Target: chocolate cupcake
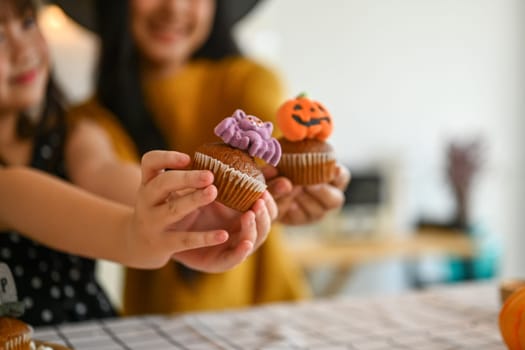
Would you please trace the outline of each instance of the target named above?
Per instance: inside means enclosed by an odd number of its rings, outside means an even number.
[[[29,350],[31,346],[32,335],[33,331],[29,325],[16,318],[21,316],[24,311],[24,304],[17,300],[17,295],[16,288],[12,274],[7,264],[0,262],[0,281],[2,281],[2,288],[0,288],[0,350]]]
[[[333,130],[333,126],[331,114],[321,103],[308,99],[305,94],[301,94],[294,99],[289,100],[282,104],[277,113],[277,123],[284,136],[279,139],[282,149],[282,156],[278,166],[280,174],[290,179],[295,185],[310,185],[329,182],[335,177],[336,163],[335,153],[333,147],[325,141],[331,134]]]
[[[221,138],[223,142],[212,143],[199,146],[195,152],[193,159],[193,169],[204,169],[212,171],[214,175],[214,184],[218,190],[217,201],[229,207],[243,212],[248,210],[264,192],[266,188],[265,179],[255,160],[255,156],[274,166],[279,162],[281,154],[281,147],[277,140],[271,136],[273,128],[273,124],[269,122],[263,122],[258,118],[238,109],[231,116],[226,118],[218,124],[214,130],[216,135]]]
[[[32,338],[33,334],[33,330],[31,326],[16,318],[23,315],[24,311],[24,303],[17,300],[17,293],[16,288],[12,274],[7,264],[0,262],[0,280],[2,283],[0,290],[0,350],[71,350],[63,346],[35,341]]]
[[[0,349],[11,350],[30,350],[31,346],[32,336],[32,328],[27,324],[17,319],[8,317],[0,317]]]
[[[71,350],[65,346],[34,340],[32,339],[33,335],[33,330],[31,326],[24,322],[18,319],[9,317],[0,317],[0,350]]]

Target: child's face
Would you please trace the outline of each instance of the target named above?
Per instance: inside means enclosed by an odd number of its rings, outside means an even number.
[[[215,9],[215,0],[131,0],[131,28],[133,37],[143,58],[158,67],[184,64],[203,44],[211,31]]]
[[[30,9],[19,12],[7,1],[1,1],[0,6],[0,113],[18,112],[37,105],[42,101],[48,76],[49,63],[47,46],[36,21],[36,14]]]

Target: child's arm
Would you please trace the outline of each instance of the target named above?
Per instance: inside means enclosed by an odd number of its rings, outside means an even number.
[[[125,232],[132,212],[131,208],[98,198],[74,187],[58,179],[39,171],[23,167],[11,167],[0,169],[0,222],[0,229],[14,229],[35,240],[52,247],[72,253],[92,256],[95,249],[91,246],[98,241],[105,243],[97,248],[98,256],[108,258],[111,252],[110,246],[115,247],[117,235],[107,233]],[[108,253],[102,250],[109,249]]]
[[[78,122],[70,137],[66,150],[66,157],[68,172],[73,182],[83,188],[100,195],[130,205],[134,205],[136,201],[137,189],[140,184],[140,169],[137,164],[123,162],[119,159],[107,134],[99,125],[92,121],[85,119]],[[195,230],[199,231],[222,228],[235,235],[235,240],[231,240],[230,244],[247,240],[252,241],[254,248],[258,248],[265,240],[270,229],[272,220],[277,216],[277,206],[271,195],[267,193],[262,197],[262,201],[252,207],[253,213],[240,213],[225,207],[218,203],[214,203],[200,210],[195,214],[193,223],[184,226],[184,230]],[[241,229],[244,217],[255,213],[256,232],[253,234],[248,231]],[[183,158],[179,158],[180,162],[173,168],[184,168],[188,166],[191,159],[187,156]]]
[[[144,177],[140,188],[135,212],[129,207],[100,198],[79,189],[53,177],[35,170],[20,167],[0,168],[0,229],[14,229],[41,243],[59,250],[88,257],[112,260],[129,266],[141,268],[154,268],[162,266],[175,254],[187,250],[220,244],[227,240],[228,234],[222,230],[199,232],[172,231],[171,229],[189,213],[214,200],[216,195],[211,174],[202,176],[189,176],[177,174],[187,172],[163,172],[162,169],[171,167],[178,162],[179,153],[173,152],[151,152],[144,157],[143,166]],[[229,252],[220,268],[228,268],[243,260],[242,252]],[[167,194],[171,192],[194,187],[194,191],[175,200],[171,204],[166,202]]]

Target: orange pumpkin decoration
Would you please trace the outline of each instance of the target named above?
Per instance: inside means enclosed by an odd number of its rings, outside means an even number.
[[[331,114],[321,103],[308,99],[304,93],[299,95],[295,99],[291,99],[282,104],[277,113],[277,123],[285,138],[291,141],[298,141],[306,139],[317,139],[324,142],[331,134],[333,130],[333,126]]]
[[[499,326],[501,334],[509,350],[525,350],[525,287],[522,287],[511,294],[506,300],[499,314]]]

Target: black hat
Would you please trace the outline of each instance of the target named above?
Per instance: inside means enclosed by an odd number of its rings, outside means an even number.
[[[223,12],[224,19],[232,26],[247,15],[259,2],[258,0],[217,0],[217,11]]]
[[[95,1],[91,0],[49,0],[48,2],[58,5],[70,17],[75,21],[84,27],[92,31],[96,31],[95,5]],[[232,26],[251,11],[259,1],[257,0],[217,0],[217,11],[224,11],[224,18]],[[106,0],[110,2],[114,0]]]
[[[96,26],[95,13],[94,1],[88,0],[49,0],[48,3],[57,5],[71,18],[77,23],[89,30],[94,31]]]

